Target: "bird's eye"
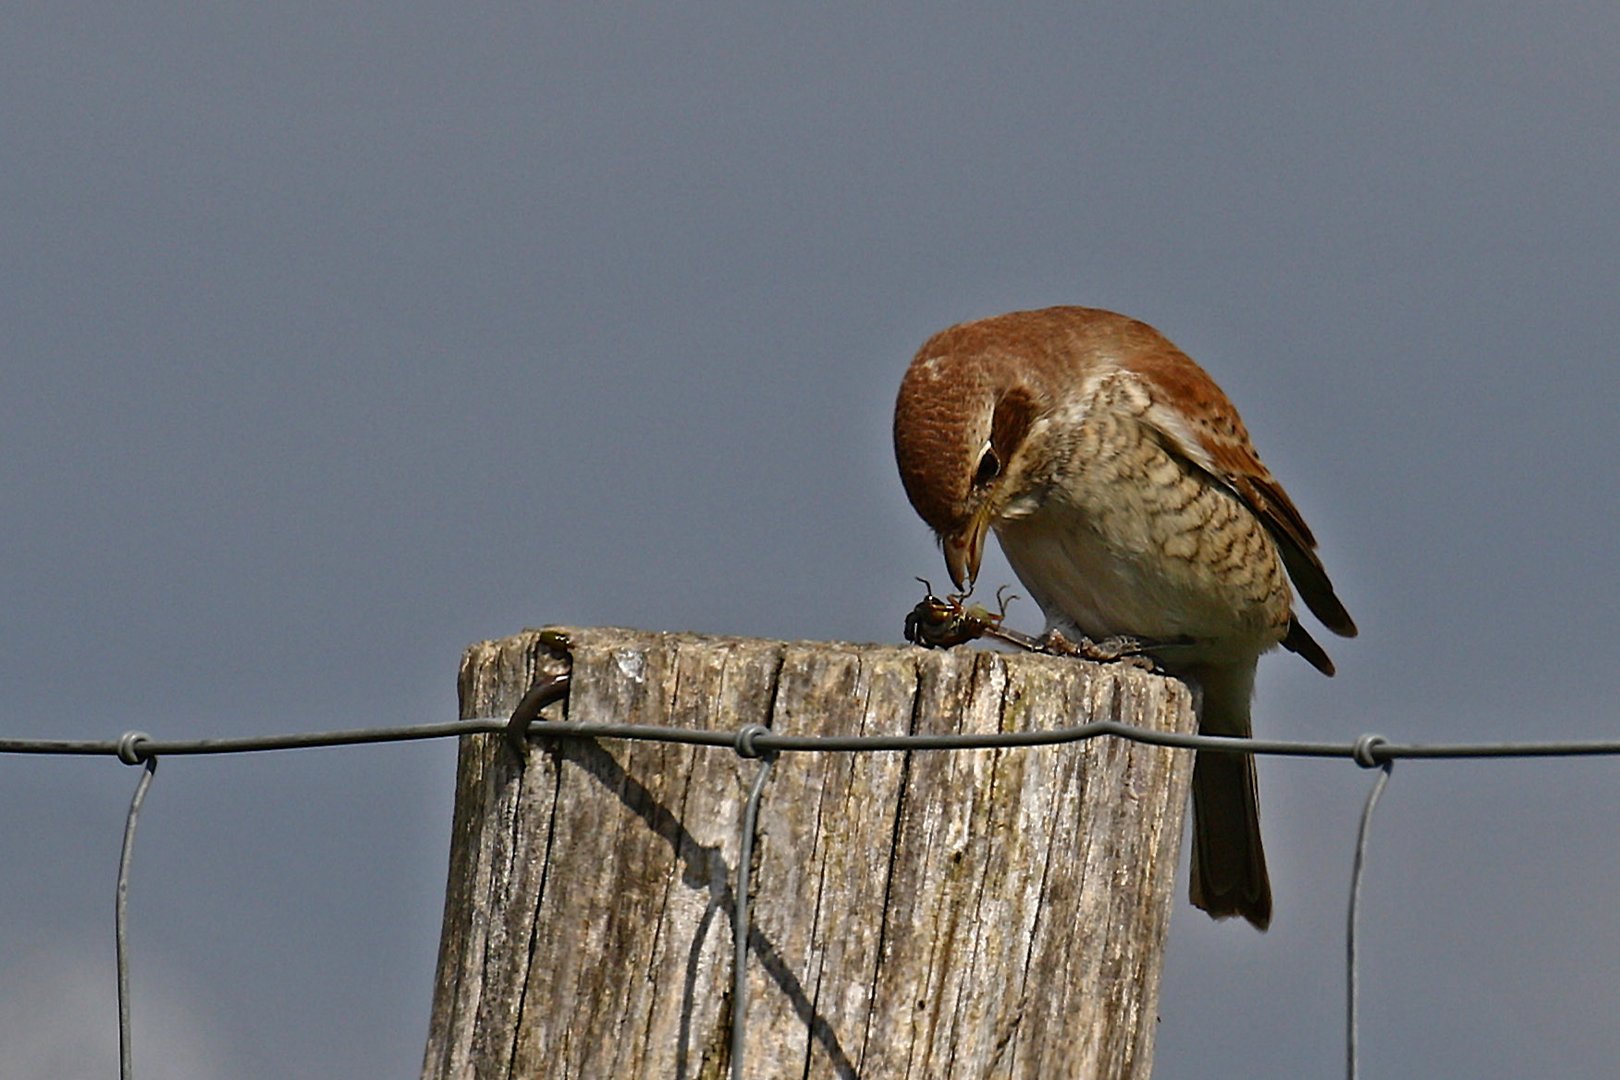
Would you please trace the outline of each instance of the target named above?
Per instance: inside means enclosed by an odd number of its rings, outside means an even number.
[[[1001,462],[993,447],[986,445],[978,464],[974,480],[975,486],[984,486],[991,482],[999,473],[1001,469]]]

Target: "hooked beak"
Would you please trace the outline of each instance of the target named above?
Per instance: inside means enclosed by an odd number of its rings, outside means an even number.
[[[988,514],[981,508],[960,531],[943,536],[943,551],[948,571],[956,589],[964,593],[971,592],[978,573],[983,553],[985,538],[989,528],[990,520]]]

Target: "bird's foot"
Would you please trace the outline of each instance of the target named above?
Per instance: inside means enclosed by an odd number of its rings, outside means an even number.
[[[1155,645],[1141,638],[1127,635],[1114,635],[1097,641],[1081,635],[1078,639],[1071,639],[1055,628],[1047,631],[1038,641],[1039,650],[1054,655],[1074,657],[1101,663],[1121,663],[1147,671],[1162,672],[1162,668],[1148,651]]]

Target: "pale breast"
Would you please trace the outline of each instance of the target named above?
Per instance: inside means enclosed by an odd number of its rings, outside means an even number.
[[[1157,432],[1141,420],[1147,404],[1124,385],[1104,388],[1073,421],[1047,427],[1040,456],[1053,464],[1018,508],[1019,516],[1003,518],[995,528],[1012,567],[1054,625],[1098,637],[1126,634],[1162,640],[1189,637],[1200,643],[1199,658],[1258,653],[1280,641],[1287,628],[1292,597],[1275,543],[1260,522],[1232,492],[1186,460],[1170,452]]]

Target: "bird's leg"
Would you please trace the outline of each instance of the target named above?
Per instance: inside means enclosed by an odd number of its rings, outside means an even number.
[[[1141,669],[1162,673],[1163,669],[1154,656],[1154,652],[1168,646],[1189,643],[1184,639],[1166,642],[1153,641],[1132,635],[1114,635],[1097,641],[1082,635],[1076,640],[1072,640],[1056,628],[1052,628],[1039,638],[1033,640],[1035,650],[1055,655],[1075,657],[1101,663],[1124,663]]]

